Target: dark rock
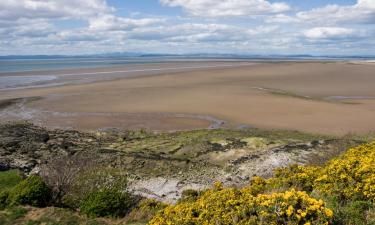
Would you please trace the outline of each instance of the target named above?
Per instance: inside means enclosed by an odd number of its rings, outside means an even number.
[[[6,171],[10,169],[10,167],[9,163],[0,161],[0,171]]]

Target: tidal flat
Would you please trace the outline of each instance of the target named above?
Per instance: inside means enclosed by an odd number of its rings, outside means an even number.
[[[357,63],[341,61],[309,62],[265,62],[239,63],[231,62],[226,67],[216,67],[228,62],[214,62],[202,64],[196,63],[159,64],[130,66],[137,72],[133,74],[122,74],[128,67],[114,68],[76,69],[72,71],[27,72],[16,74],[30,76],[39,74],[90,73],[86,79],[91,79],[97,73],[107,76],[107,80],[100,79],[86,83],[70,83],[53,87],[24,88],[13,90],[0,90],[0,100],[7,101],[14,99],[37,98],[33,101],[8,107],[0,112],[2,121],[18,119],[27,119],[37,124],[53,128],[67,128],[87,131],[91,130],[116,128],[139,129],[147,129],[155,131],[173,131],[224,127],[228,128],[249,127],[269,129],[296,130],[306,132],[334,135],[343,135],[349,133],[366,133],[374,130],[375,124],[375,75],[375,65],[371,63]],[[177,71],[173,70],[163,70],[163,68],[174,68],[178,66],[185,69]],[[146,73],[141,70],[151,70],[156,67],[158,72]],[[116,73],[116,78],[110,75],[111,71]],[[346,96],[341,98],[336,96]]]

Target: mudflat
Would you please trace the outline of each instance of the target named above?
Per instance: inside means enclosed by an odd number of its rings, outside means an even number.
[[[41,97],[26,103],[22,107],[34,112],[28,119],[39,121],[42,125],[83,129],[96,129],[105,127],[146,128],[157,130],[168,130],[206,128],[214,124],[234,127],[244,125],[261,128],[297,130],[318,133],[341,135],[348,133],[363,133],[375,130],[375,65],[370,63],[332,62],[260,62],[249,64],[240,64],[228,67],[217,67],[179,71],[161,71],[151,76],[142,76],[141,72],[135,76],[82,84],[71,84],[60,86],[0,91],[0,100],[34,97]],[[15,114],[2,114],[9,117]],[[100,73],[106,70],[100,68]],[[43,112],[46,114],[39,114],[35,112]]]

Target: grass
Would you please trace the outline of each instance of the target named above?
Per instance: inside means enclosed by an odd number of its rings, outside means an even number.
[[[15,207],[13,208],[9,208],[0,212],[0,224],[3,225],[146,225],[148,222],[126,222],[121,219],[99,218],[89,218],[67,209],[51,207],[45,208],[21,207]]]
[[[6,171],[0,172],[0,191],[8,190],[18,184],[23,179],[20,172],[17,170],[8,170],[10,171]]]
[[[0,211],[0,224],[3,225],[9,225],[22,224],[24,223],[20,222],[24,216],[28,213],[28,209],[27,209],[23,207],[13,207],[11,208],[7,208],[6,210]]]
[[[3,225],[66,225],[101,225],[118,224],[110,220],[106,221],[98,219],[92,219],[85,216],[80,215],[72,211],[66,209],[50,207],[51,208],[43,208],[41,209],[29,207],[18,207],[14,208],[9,208],[3,211],[0,211],[0,224]]]
[[[230,142],[235,139],[239,140],[254,137],[265,138],[271,141],[282,141],[286,142],[293,141],[310,141],[320,139],[328,139],[333,137],[321,135],[309,134],[296,131],[285,131],[281,130],[277,131],[265,131],[258,129],[226,130],[228,129],[219,129],[215,130],[207,130],[185,131],[170,133],[165,133],[157,134],[149,133],[141,137],[142,138],[121,137],[109,147],[111,148],[128,152],[140,152],[144,151],[148,152],[152,152],[173,154],[183,147],[190,146],[196,149],[199,148],[206,148],[208,143],[226,142]]]

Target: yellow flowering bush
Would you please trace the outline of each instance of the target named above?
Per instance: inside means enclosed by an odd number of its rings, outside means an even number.
[[[313,166],[292,165],[292,166],[284,168],[279,168],[274,171],[274,179],[270,179],[275,183],[288,187],[293,187],[306,191],[311,192],[313,189],[314,182],[315,180],[318,176],[321,168]]]
[[[215,188],[204,191],[191,201],[183,201],[167,207],[161,211],[150,221],[149,225],[224,225],[237,224],[241,225],[262,224],[302,224],[306,225],[335,223],[340,224],[368,224],[375,222],[369,214],[375,210],[375,142],[350,149],[339,157],[331,160],[324,167],[294,165],[284,168],[276,169],[274,177],[267,179],[259,177],[254,177],[249,186],[240,189],[232,188],[223,188],[220,183],[215,184]],[[312,193],[315,196],[322,196],[335,211],[335,217],[332,210],[326,207],[325,202],[311,197],[308,193]],[[279,192],[287,189],[291,190]]]
[[[264,224],[328,224],[333,215],[332,211],[326,207],[323,201],[312,198],[305,192],[296,191],[293,189],[289,191],[278,193],[253,195],[251,188],[244,188],[240,189],[230,188],[217,188],[205,191],[195,202],[187,202],[168,207],[156,215],[149,223],[151,225],[191,225],[195,224],[200,225],[224,225],[237,224],[241,225]]]
[[[339,157],[330,161],[323,169],[319,176],[314,182],[314,188],[325,194],[335,194],[345,199],[356,198],[373,201],[375,201],[375,142],[362,145],[348,150],[346,153]]]

